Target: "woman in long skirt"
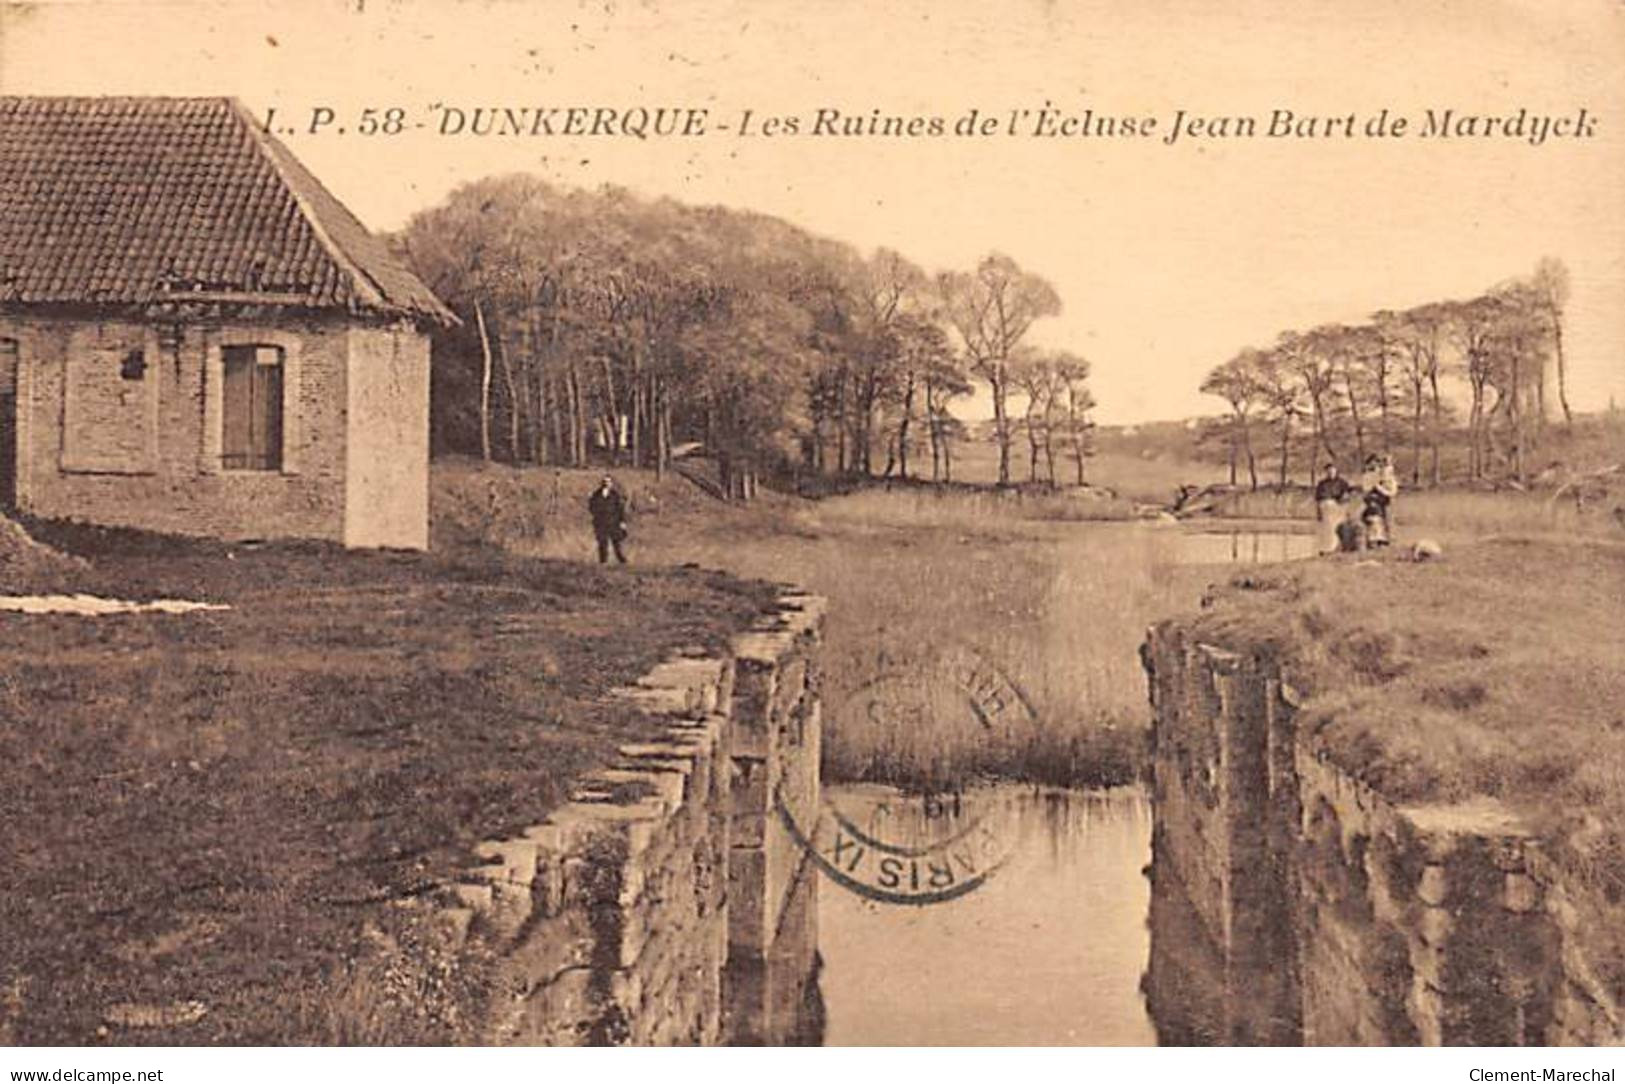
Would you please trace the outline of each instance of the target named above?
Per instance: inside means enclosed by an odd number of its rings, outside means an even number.
[[[1352,490],[1348,482],[1340,476],[1337,466],[1329,462],[1324,469],[1322,478],[1316,484],[1314,493],[1317,518],[1317,551],[1322,554],[1336,553],[1340,548],[1339,525],[1345,520],[1344,501]]]

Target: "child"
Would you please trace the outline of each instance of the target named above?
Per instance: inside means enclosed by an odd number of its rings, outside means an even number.
[[[1361,516],[1364,533],[1364,543],[1367,548],[1377,548],[1387,546],[1389,542],[1386,511],[1387,499],[1377,488],[1366,491]]]

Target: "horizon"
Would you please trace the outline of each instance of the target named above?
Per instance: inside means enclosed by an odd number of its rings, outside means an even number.
[[[403,4],[365,7],[309,1],[293,4],[0,6],[0,94],[233,95],[258,118],[275,108],[279,125],[330,107],[338,120],[320,131],[276,134],[373,231],[391,233],[468,181],[521,171],[570,188],[624,187],[643,196],[767,213],[862,251],[890,246],[930,271],[970,267],[987,251],[1003,251],[1056,285],[1064,311],[1034,326],[1032,342],[1088,357],[1100,424],[1132,425],[1218,413],[1196,387],[1211,367],[1286,330],[1362,321],[1376,310],[1473,296],[1553,255],[1567,262],[1575,281],[1565,334],[1575,410],[1600,411],[1625,391],[1625,227],[1615,209],[1625,141],[1609,123],[1625,104],[1625,76],[1612,61],[1625,29],[1618,7],[1586,3],[1557,16],[1532,4],[1448,2],[1424,25],[1393,0],[1350,12],[1328,1],[1282,9],[1258,2],[1171,19],[1165,9],[1114,10],[1110,3],[1024,4],[1008,12],[908,2],[879,14],[842,2],[785,21],[724,0],[665,13],[650,5]],[[709,108],[713,123],[837,108],[852,115],[945,116],[1050,105],[1070,116],[1211,114],[1216,119],[1295,107],[1302,115],[1435,109],[1567,112],[1583,107],[1599,118],[1596,139],[1532,146],[1526,141],[1138,141],[1102,136],[996,142],[827,136],[673,139],[442,136],[414,128],[390,137],[334,133],[363,109],[400,107],[417,116],[435,102],[460,108],[603,104]],[[1511,56],[1503,45],[1514,32],[1537,44]],[[966,417],[986,413],[986,391],[967,404]]]

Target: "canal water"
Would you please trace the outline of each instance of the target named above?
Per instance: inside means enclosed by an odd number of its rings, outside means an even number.
[[[1007,853],[1003,865],[975,891],[945,902],[914,906],[871,899],[827,879],[819,886],[818,943],[823,963],[820,979],[827,1045],[1150,1045],[1157,1041],[1139,987],[1149,954],[1148,914],[1151,888],[1143,872],[1150,855],[1151,810],[1139,789],[1079,792],[1004,786],[982,796],[981,806],[996,805],[994,821]],[[829,798],[857,819],[886,799],[872,789],[831,787]]]
[[[1186,564],[1244,564],[1286,561],[1315,556],[1316,536],[1306,533],[1234,529],[1190,531],[1183,533],[1179,541],[1178,560]]]
[[[978,821],[978,833],[1000,838],[1003,864],[973,891],[935,903],[895,902],[825,876],[817,891],[817,934],[822,1041],[827,1045],[1155,1045],[1159,1037],[1180,1043],[1214,1041],[1203,1029],[1191,1027],[1183,990],[1162,989],[1162,1008],[1174,1005],[1176,1020],[1153,1021],[1143,990],[1151,962],[1154,922],[1161,922],[1159,949],[1165,972],[1195,975],[1206,966],[1176,899],[1153,904],[1150,878],[1152,811],[1148,797],[1138,787],[1092,793],[1009,785],[979,790],[972,805],[977,813],[954,810],[937,829],[954,837],[954,817]],[[1315,540],[1311,534],[1236,529],[1169,532],[1168,560],[1185,565],[1252,564],[1313,557]],[[905,829],[898,815],[920,803],[880,787],[827,786],[825,802],[878,841],[901,830],[909,845],[897,849],[902,869],[912,863],[920,824]]]

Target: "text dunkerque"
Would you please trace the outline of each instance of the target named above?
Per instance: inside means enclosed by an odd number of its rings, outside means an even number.
[[[1069,109],[1048,101],[1037,105],[998,109],[971,107],[953,113],[897,112],[878,107],[855,109],[826,105],[798,111],[743,108],[728,111],[689,105],[495,105],[436,102],[418,109],[397,105],[346,110],[322,104],[303,110],[268,108],[263,122],[267,131],[288,134],[384,138],[412,133],[459,139],[526,139],[543,138],[656,140],[729,139],[896,140],[1007,139],[1140,142],[1171,146],[1249,141],[1304,142],[1416,139],[1441,142],[1515,141],[1534,146],[1596,139],[1600,124],[1598,115],[1585,106],[1556,111],[1529,108],[1471,109],[1448,104],[1408,111],[1387,106],[1365,111],[1329,112],[1280,107],[1258,112],[1207,112],[1188,107],[1159,112],[1110,112],[1093,108]]]

